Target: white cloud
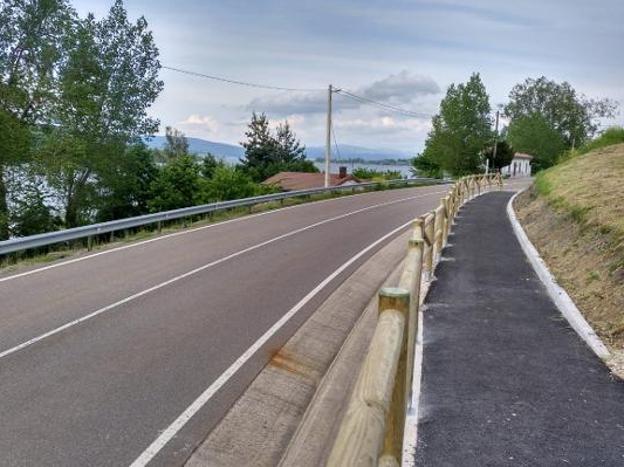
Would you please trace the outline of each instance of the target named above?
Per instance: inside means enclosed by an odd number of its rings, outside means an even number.
[[[219,125],[216,119],[211,116],[204,116],[196,114],[192,114],[182,121],[178,122],[176,126],[183,131],[197,137],[213,137],[219,133]]]
[[[383,116],[375,118],[368,118],[342,119],[335,122],[336,128],[349,131],[379,134],[387,134],[407,132],[417,135],[426,135],[430,128],[430,120],[417,118],[408,118],[388,116]]]
[[[370,84],[351,90],[354,94],[383,103],[402,106],[409,110],[409,105],[420,99],[440,93],[440,87],[431,77],[410,73],[407,69],[396,74],[392,74],[380,80],[375,81]],[[253,99],[247,107],[248,110],[263,111],[276,115],[325,113],[327,109],[327,92],[318,91],[302,93],[283,93],[276,95],[265,96]],[[339,94],[336,98],[336,111],[352,109],[357,109],[367,104],[345,97],[340,99]]]

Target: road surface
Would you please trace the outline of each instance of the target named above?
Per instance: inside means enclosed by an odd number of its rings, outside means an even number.
[[[306,204],[185,231],[0,278],[0,465],[181,465],[276,350],[312,312],[351,272],[416,217],[435,207],[448,189],[447,185],[369,193]]]

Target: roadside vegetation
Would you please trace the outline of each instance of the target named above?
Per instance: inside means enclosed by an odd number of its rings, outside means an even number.
[[[610,346],[615,356],[612,366],[623,375],[624,369],[624,206],[622,184],[624,176],[624,130],[615,127],[568,155],[563,162],[539,173],[532,188],[519,197],[516,203],[516,210],[527,233],[561,284],[567,291],[598,333]]]
[[[483,172],[487,166],[491,170],[499,170],[510,163],[515,152],[527,153],[533,156],[532,169],[534,173],[555,165],[564,155],[588,144],[599,130],[598,118],[613,118],[617,105],[609,99],[591,99],[579,93],[567,82],[558,83],[542,76],[536,79],[530,78],[514,86],[510,92],[508,103],[502,108],[502,115],[510,121],[498,134],[493,128],[493,113],[485,86],[479,74],[474,73],[466,83],[451,84],[440,104],[440,111],[432,119],[432,128],[426,141],[424,151],[413,160],[414,172],[433,177],[448,175],[455,177]]]
[[[208,155],[190,154],[185,136],[174,128],[166,128],[166,147],[154,150],[146,147],[145,138],[158,132],[160,121],[149,116],[149,110],[165,85],[160,79],[159,51],[145,18],[130,19],[121,0],[116,0],[106,16],[100,19],[90,15],[81,18],[68,0],[2,1],[0,10],[0,240],[170,209],[267,193],[274,189],[259,184],[266,178],[282,170],[317,171],[313,163],[305,158],[305,150],[286,121],[271,132],[266,114],[253,114],[244,140],[245,156],[235,167]]]
[[[383,180],[395,180],[404,178],[400,171],[390,170],[378,170],[362,167],[353,169],[352,175],[362,180],[380,181]]]

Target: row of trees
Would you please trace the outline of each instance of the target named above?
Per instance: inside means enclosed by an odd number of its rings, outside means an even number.
[[[244,144],[246,156],[236,168],[209,156],[203,159],[191,155],[185,136],[173,128],[166,129],[167,145],[158,151],[147,147],[143,139],[158,131],[159,121],[148,115],[148,110],[164,87],[159,77],[159,53],[145,19],[130,20],[121,0],[116,0],[104,18],[98,20],[92,15],[81,18],[67,0],[3,0],[0,4],[0,240],[16,235],[25,235],[207,202],[255,195],[270,190],[257,183],[281,170],[316,171],[314,165],[305,159],[305,151],[286,122],[272,132],[266,115],[253,115]]]
[[[509,95],[509,101],[503,109],[503,114],[511,123],[496,135],[492,126],[492,111],[487,92],[479,74],[474,73],[466,83],[452,84],[440,105],[440,112],[432,118],[432,128],[427,138],[424,151],[413,160],[415,169],[430,176],[439,177],[445,173],[455,176],[480,172],[488,162],[489,168],[498,169],[509,164],[515,151],[528,153],[534,156],[533,165],[535,170],[544,169],[556,163],[558,157],[566,151],[584,143],[593,137],[598,129],[596,118],[615,116],[616,104],[608,99],[598,100],[590,99],[576,92],[568,82],[558,83],[545,78],[529,79],[514,86]]]
[[[91,15],[81,19],[66,0],[5,0],[0,7],[0,239],[7,238],[13,225],[28,224],[17,229],[28,230],[35,225],[53,228],[56,221],[46,208],[46,201],[51,197],[62,213],[62,223],[69,227],[78,225],[86,219],[93,218],[99,208],[91,203],[99,197],[107,199],[124,197],[118,191],[119,178],[132,171],[139,160],[146,157],[139,143],[142,136],[153,134],[160,123],[146,114],[164,85],[159,78],[158,50],[144,18],[130,22],[121,0],[115,2],[106,17],[98,21]],[[21,217],[35,210],[42,219],[23,221]]]

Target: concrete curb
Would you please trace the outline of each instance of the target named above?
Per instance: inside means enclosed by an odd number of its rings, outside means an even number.
[[[582,315],[571,298],[564,289],[560,286],[533,244],[532,244],[518,220],[513,207],[513,203],[517,196],[527,190],[526,188],[513,196],[508,202],[506,211],[513,228],[515,234],[526,256],[540,280],[544,285],[550,297],[570,325],[575,331],[587,344],[597,356],[604,360],[608,359],[611,356],[609,351],[602,341]]]

